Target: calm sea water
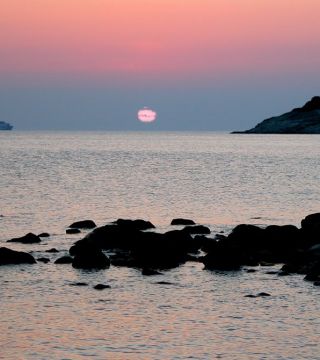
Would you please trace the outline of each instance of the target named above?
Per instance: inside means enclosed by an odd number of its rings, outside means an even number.
[[[65,235],[65,228],[73,221],[90,218],[100,225],[119,218],[142,218],[150,220],[161,230],[167,230],[172,217],[187,217],[209,226],[213,232],[228,231],[238,223],[273,224],[299,224],[304,215],[320,211],[320,135],[232,135],[220,133],[43,132],[0,132],[0,243],[28,232],[49,232],[52,236],[38,245],[10,244],[10,248],[33,252],[35,257],[48,256],[45,250],[54,247],[62,251],[50,255],[51,263],[28,266],[4,266],[0,268],[1,300],[0,341],[1,359],[146,359],[320,359],[319,289],[302,280],[301,276],[279,277],[265,273],[273,268],[258,268],[256,273],[241,272],[228,274],[203,271],[200,263],[189,263],[158,277],[143,277],[137,270],[113,267],[105,271],[89,272],[75,270],[69,265],[54,265],[53,261],[67,252],[72,243],[84,235]],[[268,291],[272,297],[251,299],[243,296]],[[100,282],[110,284],[112,288],[99,292],[91,287]],[[88,283],[87,287],[70,286],[75,280]],[[159,285],[156,281],[168,281],[173,285]]]

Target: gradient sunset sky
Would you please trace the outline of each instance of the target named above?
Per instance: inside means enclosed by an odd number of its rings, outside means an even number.
[[[267,117],[273,116],[301,105],[312,96],[320,94],[320,0],[27,0],[0,0],[0,119],[12,123],[16,129],[43,129],[142,130],[225,130],[246,129]],[[143,106],[150,106],[158,112],[158,120],[152,124],[141,124],[136,119],[136,111]]]

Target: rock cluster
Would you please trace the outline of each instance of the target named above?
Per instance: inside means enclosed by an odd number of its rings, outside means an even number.
[[[142,275],[149,276],[161,274],[160,271],[177,267],[187,261],[194,261],[203,262],[205,270],[232,271],[237,271],[246,266],[267,266],[271,264],[283,264],[281,271],[277,274],[282,276],[296,273],[305,275],[305,279],[313,282],[318,286],[320,279],[320,212],[307,216],[301,221],[301,228],[291,225],[270,225],[264,228],[249,224],[240,224],[233,229],[229,235],[217,234],[213,239],[202,234],[210,233],[210,229],[202,225],[188,225],[179,230],[175,229],[164,233],[159,233],[154,231],[155,226],[148,221],[120,219],[107,225],[95,228],[84,237],[73,244],[69,250],[70,256],[63,256],[56,260],[54,264],[72,264],[73,268],[86,269],[106,269],[111,265],[132,267],[140,269]],[[36,262],[32,255],[0,247],[0,265],[27,263],[31,264]],[[191,222],[178,219],[178,223],[183,225]],[[39,258],[38,262],[48,260]]]

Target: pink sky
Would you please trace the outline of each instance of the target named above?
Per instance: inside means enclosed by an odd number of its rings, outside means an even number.
[[[319,72],[320,58],[320,24],[319,20],[320,8],[320,0],[89,0],[2,0],[0,7],[0,75],[21,74],[28,75],[39,74],[50,77],[81,76],[95,79],[112,77],[121,79],[129,75],[143,77],[152,76],[161,79],[177,79],[191,76],[208,79],[232,74],[292,72],[300,71]]]

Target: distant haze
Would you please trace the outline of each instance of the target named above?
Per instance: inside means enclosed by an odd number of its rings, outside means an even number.
[[[27,0],[2,0],[0,7],[0,120],[12,123],[16,129],[126,130],[240,130],[249,128],[265,118],[283,113],[303,104],[314,95],[320,95],[320,21],[320,0],[239,0],[235,1],[215,0],[88,0]],[[145,106],[154,109],[158,115],[155,123],[143,124],[136,119],[137,111]]]

